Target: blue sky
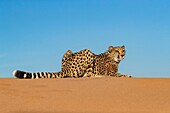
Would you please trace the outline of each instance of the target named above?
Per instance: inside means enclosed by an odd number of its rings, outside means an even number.
[[[116,46],[125,45],[127,51],[126,58],[119,64],[119,72],[125,74],[129,74],[135,77],[170,77],[170,6],[170,0],[0,0],[0,77],[13,77],[12,74],[13,70],[18,69],[32,72],[39,71],[50,71],[48,72],[59,71],[61,68],[61,62],[62,56],[68,48],[74,52],[87,48],[88,48],[93,52],[97,54],[105,52],[110,45]]]

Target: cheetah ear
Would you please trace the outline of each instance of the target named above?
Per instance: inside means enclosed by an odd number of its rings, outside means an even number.
[[[110,53],[113,48],[113,46],[109,46],[108,49]]]
[[[124,44],[121,48],[125,49],[125,48]]]

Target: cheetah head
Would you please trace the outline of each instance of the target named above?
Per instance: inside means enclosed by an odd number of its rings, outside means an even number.
[[[125,52],[126,54],[125,47],[126,46],[116,46],[118,47],[109,46],[108,50],[109,56],[110,57],[116,62],[118,62],[118,63],[125,58]]]

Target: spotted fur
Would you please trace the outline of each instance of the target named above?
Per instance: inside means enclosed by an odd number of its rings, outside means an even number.
[[[125,52],[126,54],[125,47],[126,46],[119,46],[117,47],[109,46],[108,50],[105,52],[101,54],[97,55],[92,52],[88,49],[85,49],[78,52],[74,53],[73,54],[71,50],[65,51],[67,52],[63,55],[62,62],[62,68],[60,72],[53,72],[55,73],[45,72],[32,73],[16,70],[18,71],[14,71],[13,75],[17,77],[18,78],[27,78],[31,79],[44,78],[64,78],[68,77],[72,78],[89,77],[107,76],[122,77],[131,77],[131,76],[120,74],[118,72],[118,64],[121,63],[119,62],[125,58]]]

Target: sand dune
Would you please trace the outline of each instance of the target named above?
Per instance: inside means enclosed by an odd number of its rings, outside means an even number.
[[[122,78],[104,77],[102,78],[92,78],[70,79],[40,79],[36,80],[6,79],[0,79],[0,112],[3,113],[170,113],[170,79],[164,79],[142,78],[131,78],[133,79],[126,78]]]

